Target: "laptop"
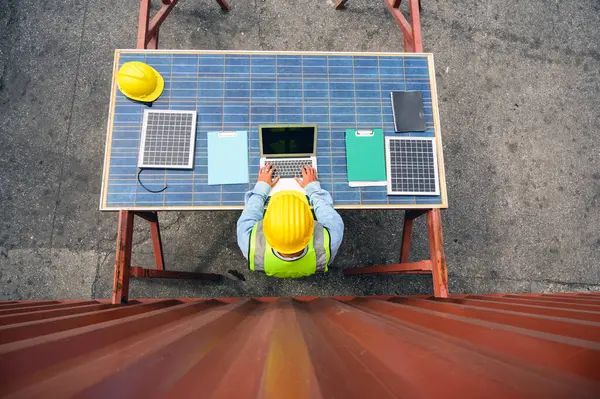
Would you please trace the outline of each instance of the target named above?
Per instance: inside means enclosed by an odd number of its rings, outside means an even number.
[[[297,125],[267,125],[259,126],[260,162],[261,167],[267,164],[272,164],[275,169],[274,178],[280,175],[280,180],[273,188],[270,193],[271,195],[278,191],[291,190],[305,192],[303,188],[295,181],[294,177],[302,177],[301,172],[301,168],[308,165],[317,168],[316,152],[317,136],[317,125],[311,124],[299,124]]]

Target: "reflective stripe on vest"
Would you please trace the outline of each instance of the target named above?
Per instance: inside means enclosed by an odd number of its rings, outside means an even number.
[[[316,252],[316,271],[320,273],[324,273],[327,265],[327,260],[326,252],[324,246],[324,240],[325,236],[324,229],[319,223],[319,228],[315,228],[318,223],[315,223],[314,236],[313,235],[315,254]]]
[[[329,232],[319,223],[315,221],[313,236],[309,244],[306,254],[301,258],[294,261],[287,261],[281,260],[274,255],[264,236],[263,224],[260,220],[252,229],[250,240],[249,261],[249,266],[250,270],[266,272],[264,273],[278,277],[298,277],[307,276],[316,273],[328,272],[328,265],[330,258],[330,241]],[[285,262],[285,266],[282,268],[283,263],[280,262]],[[266,263],[271,262],[270,266]]]
[[[256,240],[255,244],[253,261],[255,271],[260,271],[264,272],[264,259],[266,247],[266,240],[263,231],[263,223],[261,219],[254,227],[251,236],[251,240],[254,239]]]

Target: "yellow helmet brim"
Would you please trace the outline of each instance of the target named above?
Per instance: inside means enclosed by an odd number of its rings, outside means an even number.
[[[271,194],[270,201],[271,201],[279,196],[288,195],[292,195],[299,198],[306,203],[308,203],[308,198],[307,200],[306,194],[297,190],[283,190],[277,192],[272,195]]]

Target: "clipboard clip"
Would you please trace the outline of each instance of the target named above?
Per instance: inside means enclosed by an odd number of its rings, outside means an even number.
[[[374,133],[372,129],[359,129],[355,131],[356,138],[357,137],[370,137],[374,135]]]
[[[237,132],[235,131],[222,131],[218,133],[218,137],[220,138],[233,137],[237,137]]]

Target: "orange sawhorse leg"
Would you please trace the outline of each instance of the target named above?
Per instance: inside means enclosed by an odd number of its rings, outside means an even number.
[[[160,232],[160,229],[158,221],[158,216],[156,212],[135,212],[135,216],[136,215],[146,220],[150,223],[151,237],[155,260],[156,270],[165,270],[164,263],[164,257]]]
[[[112,304],[127,303],[129,294],[129,281],[130,277],[142,278],[159,278],[192,279],[207,281],[218,281],[223,277],[219,274],[176,271],[165,270],[164,257],[158,219],[158,214],[155,212],[144,212],[120,210],[119,217],[116,256],[114,274],[114,279],[112,299]],[[156,269],[150,269],[137,266],[131,267],[131,260],[133,245],[133,238],[134,216],[141,217],[150,223],[150,229]]]
[[[151,0],[140,0],[140,10],[138,24],[137,49],[158,49],[159,30],[161,25],[176,5],[179,0],[162,0],[162,4],[160,9],[155,14],[152,18],[150,18]],[[216,0],[220,7],[224,11],[230,11],[230,7],[227,0]]]
[[[431,209],[422,211],[406,210],[402,238],[400,263],[387,265],[353,268],[344,270],[344,274],[348,275],[355,274],[431,274],[433,279],[433,289],[435,297],[446,298],[448,295],[448,282],[446,262],[443,247],[443,238],[441,220],[441,214],[439,209]],[[408,262],[409,257],[410,243],[412,232],[412,224],[414,219],[425,214],[427,217],[428,234],[429,248],[429,259],[415,262]]]
[[[402,0],[384,0],[384,2],[392,16],[403,32],[404,52],[423,52],[421,27],[420,22],[420,13],[422,9],[421,0],[409,0],[410,22],[409,22],[400,10],[400,7]],[[335,9],[340,10],[346,8],[347,0],[336,0],[334,5]]]
[[[113,304],[127,303],[129,286],[129,271],[131,263],[133,236],[133,227],[134,215],[132,211],[121,210],[119,213],[117,239],[116,257],[115,262],[112,299]]]
[[[401,247],[400,263],[407,263],[409,259],[410,245],[412,232],[413,220],[427,212],[423,210],[415,210],[417,211],[410,210],[406,210],[405,213],[403,228]]]
[[[446,261],[443,246],[443,236],[441,220],[441,213],[439,209],[432,209],[427,212],[427,219],[429,243],[430,258],[432,265],[432,273],[434,288],[434,293],[435,297],[448,298],[448,277]]]

